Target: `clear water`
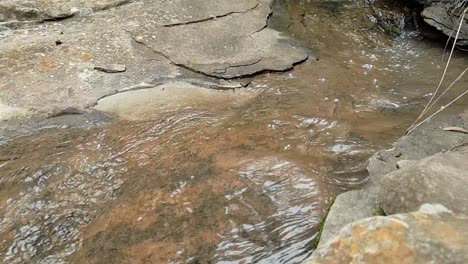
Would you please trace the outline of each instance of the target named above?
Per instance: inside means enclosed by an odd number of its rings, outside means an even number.
[[[97,263],[299,263],[312,253],[311,246],[324,210],[331,199],[341,192],[362,186],[367,180],[366,161],[373,152],[387,147],[399,137],[418,114],[440,77],[442,47],[405,35],[393,42],[377,31],[363,30],[356,26],[357,7],[346,9],[339,17],[318,4],[294,2],[289,9],[289,32],[315,51],[321,60],[307,62],[286,73],[266,74],[253,78],[251,86],[242,90],[220,92],[191,90],[182,96],[176,86],[165,95],[162,90],[123,94],[107,98],[105,109],[119,116],[121,120],[98,128],[44,129],[36,134],[18,139],[0,148],[0,256],[5,263],[29,262],[42,263],[82,262]],[[467,64],[467,60],[457,53],[448,76],[452,80]],[[453,107],[453,111],[466,105],[466,100]]]

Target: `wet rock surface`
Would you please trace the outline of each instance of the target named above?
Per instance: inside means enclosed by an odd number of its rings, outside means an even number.
[[[345,226],[338,235],[321,246],[315,251],[313,256],[307,263],[371,263],[465,263],[468,259],[466,248],[468,237],[466,216],[454,214],[441,205],[424,204],[419,211],[406,214],[398,214],[387,217],[373,217],[364,219]]]

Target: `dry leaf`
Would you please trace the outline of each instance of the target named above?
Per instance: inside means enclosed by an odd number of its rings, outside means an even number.
[[[460,127],[447,127],[442,130],[448,131],[459,132],[463,133],[468,134],[468,130],[465,129]]]

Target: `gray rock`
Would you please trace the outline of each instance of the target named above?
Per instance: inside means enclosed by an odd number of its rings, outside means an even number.
[[[108,65],[95,66],[94,69],[97,70],[102,71],[108,73],[116,73],[125,72],[126,70],[126,66],[121,64],[106,64]]]
[[[456,126],[461,127],[466,127],[468,123],[468,112],[457,115],[445,115],[439,116],[432,120],[422,125],[411,133],[400,138],[397,142],[393,144],[393,148],[385,151],[378,152],[371,157],[368,168],[371,178],[378,179],[382,176],[398,169],[397,163],[402,160],[413,161],[422,159],[440,152],[445,152],[468,141],[468,138],[466,134],[444,131],[443,128]]]
[[[455,37],[456,31],[458,29],[460,18],[457,16],[449,14],[447,10],[450,10],[450,6],[453,3],[443,4],[439,3],[425,8],[421,14],[425,22],[442,32],[446,35],[451,37]],[[457,42],[459,44],[464,45],[468,44],[468,22],[464,18],[459,34]]]
[[[459,115],[441,116],[423,125],[412,133],[403,137],[395,143],[393,148],[389,150],[377,153],[370,159],[370,163],[368,167],[369,175],[369,180],[362,190],[356,190],[341,194],[337,197],[329,213],[324,226],[319,246],[329,241],[331,237],[335,236],[342,227],[352,222],[371,216],[373,212],[381,207],[382,199],[385,199],[385,195],[380,196],[381,189],[380,180],[386,174],[401,169],[405,169],[415,164],[420,160],[440,152],[444,152],[468,142],[468,137],[464,134],[444,131],[443,128],[451,126],[456,126],[465,127],[468,120],[468,112]],[[386,206],[384,210],[386,214],[396,213]],[[422,204],[420,203],[411,208],[416,208]],[[442,179],[446,178],[445,174]]]
[[[45,20],[66,18],[72,16],[77,13],[81,12],[98,11],[121,5],[130,2],[130,0],[95,0],[91,1],[81,0],[70,1],[66,0],[41,0],[37,1],[29,0],[4,0],[0,2],[0,22],[7,21],[12,21]]]
[[[310,260],[305,262],[310,264],[353,263],[409,263],[413,264],[440,263],[468,263],[468,220],[466,216],[454,214],[442,206],[438,205],[427,204],[422,207],[420,211],[407,214],[400,214],[387,217],[371,217],[350,224],[341,229],[338,235],[328,242],[320,246],[313,254]]]
[[[143,44],[158,53],[163,55],[175,64],[211,76],[226,78],[233,78],[253,74],[267,70],[272,71],[282,71],[291,69],[294,64],[306,60],[309,56],[308,51],[296,42],[274,30],[267,27],[267,19],[271,12],[272,0],[260,0],[256,7],[245,12],[236,13],[199,23],[197,19],[192,22],[179,23],[177,19],[174,26],[164,26],[160,28],[156,28],[150,24],[145,24],[133,30],[132,34],[138,42]],[[210,8],[211,2],[199,1],[198,5],[206,5],[206,9]],[[233,27],[237,30],[225,30]]]
[[[0,41],[0,120],[10,119],[22,115],[48,114],[56,108],[63,109],[70,107],[81,109],[94,105],[100,98],[142,83],[159,84],[161,79],[191,78],[206,79],[210,76],[225,78],[233,78],[265,71],[283,71],[308,58],[309,52],[289,37],[266,27],[272,0],[211,1],[201,0],[161,0],[153,1],[147,0],[135,1],[123,6],[124,0],[62,1],[54,0],[30,1],[8,0],[0,4],[18,10],[25,6],[42,10],[38,19],[51,15],[53,10],[70,10],[83,14],[85,9],[105,11],[70,19],[29,25],[27,29],[20,27],[15,34],[4,34]],[[126,71],[119,74],[104,74],[89,69],[96,65],[105,65],[109,64],[126,65]],[[55,44],[59,38],[62,45]],[[9,20],[18,18],[3,18]]]
[[[457,151],[442,153],[423,159],[408,166],[389,174],[385,175],[380,182],[381,189],[379,194],[383,208],[387,214],[393,214],[410,212],[418,209],[422,204],[429,203],[440,203],[454,212],[468,214],[468,181],[468,147],[464,147]]]
[[[375,99],[370,102],[370,105],[372,108],[384,110],[392,110],[400,108],[402,106],[398,103],[400,102],[393,102],[389,100],[383,99]]]
[[[339,230],[348,224],[358,220],[372,216],[373,211],[379,208],[377,197],[378,195],[375,186],[366,186],[364,189],[351,191],[338,195],[329,212],[321,235],[319,246],[325,243],[338,234]]]

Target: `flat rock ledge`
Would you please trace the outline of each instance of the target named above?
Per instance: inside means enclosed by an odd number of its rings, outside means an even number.
[[[369,182],[363,189],[343,193],[337,197],[326,219],[318,247],[307,263],[468,263],[468,257],[468,187],[468,134],[446,131],[442,129],[451,126],[468,127],[468,111],[458,115],[442,116],[435,119],[396,142],[392,149],[375,154],[370,160],[368,170],[370,175]]]
[[[30,1],[8,0],[0,2],[0,121],[22,116],[46,114],[71,107],[82,109],[93,106],[99,98],[142,83],[159,84],[162,79],[194,78],[205,79],[231,79],[267,71],[284,71],[309,58],[310,52],[290,37],[267,27],[267,21],[271,13],[272,0],[241,0],[237,1],[223,0],[110,0],[74,1],[52,0]],[[125,71],[122,67],[110,73],[93,69],[97,65],[125,65]]]

